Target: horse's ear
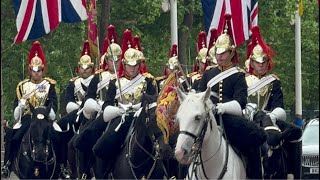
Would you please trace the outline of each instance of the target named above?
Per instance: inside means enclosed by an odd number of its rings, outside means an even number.
[[[52,103],[50,103],[46,108],[47,114],[49,114],[51,110],[52,106]]]
[[[180,103],[185,99],[186,95],[181,89],[180,87],[175,87],[175,91],[177,92],[178,98],[180,102]]]
[[[205,102],[209,99],[211,92],[211,87],[207,87],[206,92],[205,90],[204,101]]]

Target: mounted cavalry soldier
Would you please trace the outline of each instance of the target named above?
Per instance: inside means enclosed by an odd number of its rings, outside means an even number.
[[[16,92],[16,97],[14,101],[14,117],[17,122],[13,127],[13,129],[6,129],[5,142],[6,142],[5,149],[4,165],[1,169],[1,176],[7,178],[9,177],[10,173],[10,166],[18,151],[20,146],[21,141],[24,135],[29,128],[31,121],[31,115],[30,106],[33,106],[35,108],[41,106],[48,106],[50,103],[52,108],[49,115],[49,119],[53,121],[55,120],[57,109],[57,96],[55,88],[56,81],[47,77],[43,77],[46,72],[46,62],[45,58],[40,42],[35,41],[32,46],[30,50],[28,61],[28,66],[29,78],[22,81],[17,85]],[[54,127],[60,129],[56,123]]]
[[[144,94],[153,95],[157,95],[157,88],[155,80],[151,77],[145,76],[140,72],[140,66],[141,62],[137,50],[131,47],[133,42],[132,35],[130,30],[125,30],[123,34],[122,50],[123,54],[121,59],[123,64],[120,66],[119,77],[110,81],[109,88],[106,95],[107,99],[104,104],[105,108],[103,114],[103,118],[105,122],[110,122],[110,126],[106,131],[99,139],[93,148],[93,151],[96,156],[110,163],[117,155],[120,151],[121,146],[124,142],[125,138],[132,123],[133,117],[135,113],[141,106],[141,99]]]
[[[107,92],[109,88],[109,84],[111,80],[116,79],[116,74],[121,64],[120,57],[122,53],[122,49],[118,43],[118,38],[116,33],[115,26],[109,25],[107,29],[109,33],[105,39],[102,53],[103,63],[102,67],[103,71],[99,70],[95,75],[88,88],[88,92],[86,96],[86,102],[84,103],[83,112],[84,118],[90,120],[94,121],[80,133],[78,138],[76,146],[80,151],[85,152],[91,151],[92,148],[107,126],[108,124],[103,119],[102,113],[105,107],[104,105],[103,105],[107,98]]]
[[[245,74],[243,70],[236,66],[238,63],[236,48],[233,43],[232,33],[230,20],[232,15],[225,15],[226,22],[224,27],[226,28],[222,34],[217,39],[215,43],[215,53],[218,66],[205,71],[200,81],[199,88],[201,92],[206,91],[207,87],[211,87],[212,95],[210,98],[214,105],[216,103],[216,113],[216,118],[221,127],[224,127],[226,137],[232,146],[239,150],[247,159],[247,177],[251,179],[262,179],[262,167],[261,162],[260,147],[266,140],[266,133],[254,123],[249,121],[242,117],[242,109],[244,109],[247,103],[247,85],[245,79]]]
[[[265,127],[265,129],[274,129],[283,132],[286,130],[290,129],[291,134],[284,140],[283,146],[287,152],[288,156],[288,178],[294,176],[292,179],[301,179],[301,142],[302,130],[296,125],[286,122],[286,113],[284,110],[283,94],[280,79],[275,74],[271,74],[270,72],[274,65],[272,58],[274,54],[272,49],[263,41],[260,33],[259,26],[252,27],[252,41],[248,46],[247,53],[248,65],[247,63],[248,73],[246,77],[246,81],[248,85],[248,103],[245,111],[245,115],[248,119],[252,120],[257,111],[264,111],[271,120],[274,126]]]
[[[76,71],[78,75],[70,80],[66,90],[65,99],[67,103],[66,108],[67,115],[63,116],[58,122],[59,126],[61,127],[64,132],[60,134],[60,147],[57,153],[57,163],[59,166],[61,171],[60,173],[62,178],[66,179],[70,178],[67,161],[68,143],[78,129],[80,124],[80,120],[77,113],[79,112],[80,107],[84,101],[87,93],[89,84],[93,78],[94,70],[94,64],[91,57],[89,41],[87,40],[83,43],[83,48],[80,59],[77,66]]]

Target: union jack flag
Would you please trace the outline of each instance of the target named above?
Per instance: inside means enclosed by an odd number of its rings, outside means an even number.
[[[251,33],[250,28],[258,24],[258,4],[257,0],[201,0],[202,4],[203,14],[204,18],[205,30],[207,33],[207,45],[211,35],[209,30],[213,28],[217,29],[217,34],[219,35],[223,32],[224,16],[226,14],[231,14],[231,24],[233,32],[234,42],[236,46],[240,45],[244,42],[249,39]]]
[[[59,22],[71,23],[83,21],[87,19],[86,5],[85,0],[13,0],[13,3],[16,16],[16,25],[18,33],[14,39],[14,43],[20,43],[27,40],[33,40],[43,36],[59,26]]]

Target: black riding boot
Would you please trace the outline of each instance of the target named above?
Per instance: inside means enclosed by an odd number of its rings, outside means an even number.
[[[263,172],[261,158],[261,154],[260,149],[255,148],[250,150],[250,154],[247,155],[247,175],[248,179],[263,179]]]
[[[301,179],[301,173],[302,169],[301,165],[302,149],[302,141],[293,143],[289,142],[285,144],[287,152],[288,152],[288,174],[292,174],[294,175],[294,179]]]
[[[13,137],[16,130],[6,127],[4,127],[5,136],[4,134],[5,146],[4,163],[4,164],[1,168],[1,177],[5,178],[9,178],[10,177],[11,169],[11,165],[17,150],[17,147],[14,147],[14,145],[12,141],[12,137]]]

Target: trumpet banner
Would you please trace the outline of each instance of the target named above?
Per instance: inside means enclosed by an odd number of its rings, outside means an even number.
[[[178,97],[176,92],[174,88],[178,86],[177,74],[172,72],[166,80],[157,100],[156,117],[158,126],[161,130],[164,136],[164,141],[167,145],[169,143],[169,139],[170,135],[174,134],[175,132],[178,128],[175,124],[175,116],[177,112],[179,105]]]

